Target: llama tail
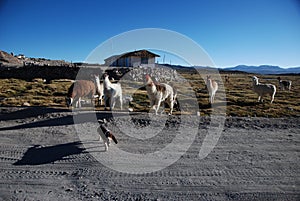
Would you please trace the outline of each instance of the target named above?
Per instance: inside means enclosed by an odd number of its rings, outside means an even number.
[[[113,141],[117,144],[118,142],[114,135],[110,132],[109,137],[111,137]]]

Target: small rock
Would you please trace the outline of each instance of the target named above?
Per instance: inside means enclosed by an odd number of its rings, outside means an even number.
[[[74,189],[73,188],[69,188],[64,191],[68,192],[73,192]]]
[[[31,105],[27,102],[25,102],[21,105],[24,106],[29,107]]]
[[[24,192],[20,189],[21,190],[15,190],[15,193],[20,193]]]

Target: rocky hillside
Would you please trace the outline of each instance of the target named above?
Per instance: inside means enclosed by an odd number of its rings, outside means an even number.
[[[0,66],[18,66],[23,65],[23,62],[19,59],[11,54],[7,53],[8,52],[2,51],[0,49]]]
[[[15,55],[12,53],[9,54],[9,53],[0,50],[0,66],[5,67],[12,67],[31,66],[72,66],[72,64],[63,60],[53,60],[42,58],[31,58],[21,54],[17,55]]]

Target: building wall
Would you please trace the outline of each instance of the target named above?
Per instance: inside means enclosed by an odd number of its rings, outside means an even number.
[[[131,57],[130,62],[131,60],[130,65],[130,66],[135,67],[139,66],[141,63],[141,58],[140,57],[132,56]]]
[[[151,58],[148,59],[148,64],[155,64],[155,57],[153,57]]]
[[[155,63],[155,57],[148,58],[148,64],[141,64],[141,57],[135,56],[132,56],[128,57],[120,58],[114,61],[113,59],[109,61],[106,61],[106,65],[120,67],[137,67],[143,65],[141,66],[154,65]]]

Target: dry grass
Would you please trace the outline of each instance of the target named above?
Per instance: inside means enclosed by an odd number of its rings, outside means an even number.
[[[257,103],[257,96],[252,90],[252,86],[251,75],[247,74],[230,74],[230,83],[224,83],[224,87],[226,94],[226,100],[220,100],[220,93],[217,92],[215,103],[212,107],[208,102],[208,94],[206,89],[204,80],[199,75],[183,72],[181,75],[187,79],[189,83],[172,83],[178,90],[180,101],[184,103],[180,105],[181,111],[175,109],[175,114],[184,113],[190,110],[187,108],[193,108],[189,104],[189,99],[192,99],[192,95],[196,96],[201,115],[208,115],[219,110],[231,116],[249,116],[272,117],[300,116],[300,75],[290,76],[280,76],[284,79],[292,80],[292,91],[282,91],[278,89],[277,75],[259,76],[261,83],[271,83],[277,85],[277,91],[273,104],[270,104],[270,97],[266,97],[265,103]],[[72,83],[67,80],[55,80],[50,84],[45,84],[41,79],[34,82],[28,82],[16,79],[0,79],[0,106],[22,106],[26,101],[32,106],[65,107],[65,98],[68,88]],[[148,107],[149,103],[146,92],[141,83],[126,82],[122,84],[124,96],[130,95],[134,98],[130,105],[135,111],[149,111]],[[221,74],[221,78],[226,82],[224,78],[225,74]],[[104,107],[98,107],[97,110],[102,110]],[[223,82],[219,80],[221,87]],[[226,108],[223,103],[227,104]],[[193,93],[191,96],[191,90]]]
[[[46,84],[41,80],[37,80],[33,82],[27,82],[23,80],[15,79],[0,79],[0,96],[3,100],[0,102],[0,106],[21,106],[25,103],[29,103],[32,106],[36,106],[65,107],[65,95],[66,97],[68,87],[71,85],[71,82],[66,81],[62,82],[58,80],[56,82],[55,80],[50,84]]]

